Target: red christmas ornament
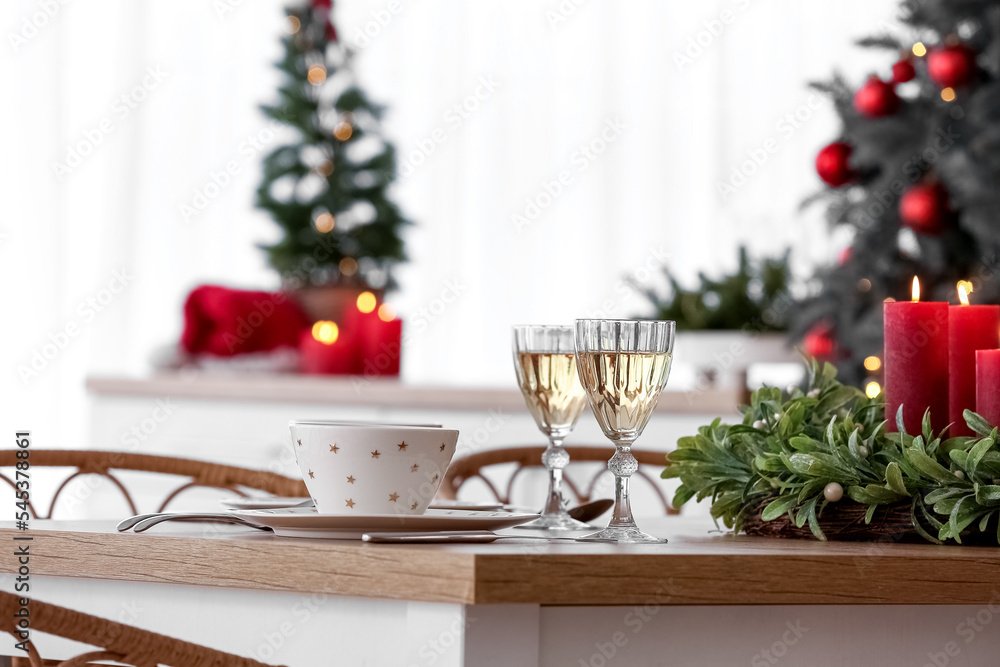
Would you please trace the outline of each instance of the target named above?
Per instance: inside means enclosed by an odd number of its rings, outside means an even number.
[[[837,258],[837,264],[841,266],[847,263],[851,258],[853,254],[853,246],[848,246],[839,251]]]
[[[873,75],[868,80],[855,94],[853,101],[854,107],[860,114],[872,118],[878,118],[893,115],[899,108],[901,99],[896,95],[893,85],[884,81]]]
[[[330,41],[334,42],[338,41],[338,36],[337,31],[335,27],[331,21],[327,21],[325,28],[325,37],[326,41]]]
[[[830,144],[821,149],[816,158],[815,165],[817,173],[824,182],[832,187],[839,187],[849,182],[855,174],[849,165],[849,161],[853,148],[849,143],[838,141]]]
[[[836,342],[833,336],[833,327],[827,322],[822,322],[813,326],[805,336],[803,340],[803,351],[809,356],[821,360],[827,360],[833,357],[836,347]]]
[[[951,212],[947,190],[940,183],[923,183],[912,187],[902,195],[899,204],[899,213],[903,225],[912,229],[917,233],[933,235],[941,232]]]
[[[312,3],[315,8],[320,9],[332,9],[332,0],[313,0]]]
[[[977,73],[976,54],[971,48],[961,43],[936,48],[929,53],[927,58],[928,74],[933,81],[942,87],[960,87],[972,82]]]
[[[892,83],[897,84],[908,82],[915,78],[915,69],[911,58],[904,58],[896,62],[892,67]]]

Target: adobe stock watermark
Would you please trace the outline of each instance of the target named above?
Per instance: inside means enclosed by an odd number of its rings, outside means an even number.
[[[786,628],[779,639],[775,641],[768,647],[760,651],[751,658],[751,667],[769,667],[776,664],[789,653],[790,648],[796,645],[810,629],[804,626],[800,619],[793,622],[788,620],[785,625]]]
[[[311,594],[303,597],[292,606],[291,613],[291,618],[279,622],[274,629],[263,634],[261,640],[253,651],[253,657],[262,662],[271,661],[279,650],[296,634],[301,627],[309,623],[320,609],[328,603],[328,596],[319,594]]]
[[[612,288],[613,295],[602,300],[598,307],[585,313],[585,319],[612,319],[620,312],[623,300],[636,293],[637,286],[649,283],[654,274],[662,270],[671,255],[661,245],[649,249],[648,253],[642,264],[631,270],[627,276],[617,281]]]
[[[560,0],[554,9],[547,9],[545,15],[551,29],[554,31],[573,16],[580,7],[586,4],[587,0]]]
[[[396,16],[402,12],[403,6],[401,0],[390,0],[384,7],[370,10],[369,19],[362,26],[356,27],[352,37],[352,43],[355,49],[359,51],[364,49],[371,45],[391,23]]]
[[[15,54],[31,40],[35,38],[45,27],[51,23],[70,0],[38,0],[38,10],[22,18],[17,32],[8,32],[8,40]]]
[[[398,173],[398,180],[402,181],[410,176],[432,156],[440,145],[444,143],[488,100],[501,88],[501,82],[497,81],[493,75],[481,75],[471,93],[458,102],[452,105],[443,113],[442,120],[443,124],[436,127],[424,137],[413,141],[412,148],[400,152],[402,157]]]
[[[218,170],[211,170],[201,185],[195,187],[189,200],[181,202],[177,208],[183,222],[188,223],[205,211],[242,172],[247,163],[251,162],[275,140],[280,124],[279,120],[272,120],[269,124],[255,133],[248,134],[238,146],[235,154]]]
[[[775,124],[776,135],[769,136],[756,147],[747,149],[745,158],[731,169],[728,179],[716,183],[721,200],[725,202],[748,183],[752,177],[762,169],[772,156],[779,151],[782,146],[788,144],[790,139],[821,110],[832,105],[831,101],[817,93],[810,93],[804,102],[791,111],[783,115]]]
[[[434,665],[447,653],[460,644],[462,636],[467,629],[477,622],[477,618],[467,614],[456,616],[450,625],[436,635],[423,642],[417,649],[417,655],[421,659],[420,663],[409,663],[408,667],[417,667]]]
[[[928,661],[920,667],[947,667],[953,660],[961,655],[963,645],[967,646],[973,642],[979,635],[992,627],[991,632],[997,632],[992,623],[1000,612],[1000,591],[993,589],[990,601],[982,607],[973,616],[968,616],[956,625],[955,632],[960,641],[947,641],[940,651],[927,652]],[[973,664],[964,659],[961,664]]]
[[[618,656],[620,651],[629,644],[632,638],[639,634],[671,600],[675,589],[673,579],[660,579],[657,583],[657,588],[649,599],[642,605],[635,605],[623,616],[622,627],[611,634],[606,641],[594,642],[595,651],[588,658],[579,658],[578,667],[606,667]]]
[[[470,287],[460,278],[456,277],[445,280],[439,294],[415,309],[403,315],[404,325],[401,341],[398,347],[394,344],[384,343],[373,358],[366,360],[362,375],[351,376],[351,382],[356,394],[360,395],[364,389],[400,356],[402,347],[408,346],[412,340],[426,333],[431,327]]]
[[[580,145],[570,158],[572,169],[562,169],[551,179],[543,182],[539,191],[527,197],[523,208],[511,215],[511,221],[518,233],[523,233],[524,229],[537,221],[551,205],[575,184],[575,175],[583,173],[608,150],[609,146],[617,142],[628,127],[619,117],[606,119],[602,129],[590,140]]]
[[[53,172],[61,181],[84,163],[85,159],[91,155],[120,124],[129,118],[132,114],[169,75],[161,69],[159,65],[152,65],[147,67],[141,80],[132,88],[115,99],[109,113],[92,126],[84,129],[80,138],[65,149],[65,155],[62,161],[53,161],[51,167]]]
[[[675,66],[679,72],[692,65],[725,33],[728,27],[735,23],[740,13],[746,11],[751,6],[751,0],[732,0],[732,4],[735,8],[722,9],[717,16],[704,20],[701,28],[696,33],[689,36],[682,49],[675,50],[673,55]]]
[[[74,310],[76,317],[68,320],[56,331],[49,334],[45,343],[29,351],[29,361],[17,365],[17,371],[22,383],[26,386],[48,368],[61,353],[68,348],[72,341],[81,335],[87,326],[109,307],[119,294],[123,292],[134,280],[134,276],[130,275],[126,267],[112,272],[112,276],[106,286],[93,295],[79,302]]]

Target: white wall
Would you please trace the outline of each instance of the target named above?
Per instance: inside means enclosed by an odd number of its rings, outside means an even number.
[[[519,321],[566,321],[585,314],[632,315],[643,306],[619,281],[663,260],[684,276],[730,263],[740,241],[763,253],[793,245],[800,266],[833,257],[817,210],[804,217],[795,212],[800,200],[817,186],[811,157],[837,130],[832,111],[820,108],[787,137],[777,125],[810,99],[804,83],[841,67],[858,81],[870,66],[886,69],[890,58],[853,49],[851,38],[884,28],[896,5],[888,0],[812,3],[743,0],[614,2],[421,0],[396,5],[385,0],[344,0],[337,5],[341,34],[347,43],[380,14],[391,18],[358,52],[359,77],[375,99],[391,106],[385,127],[405,159],[440,126],[446,138],[396,189],[398,201],[416,224],[407,234],[411,261],[400,273],[402,291],[393,298],[413,331],[422,316],[427,329],[410,339],[403,364],[406,380],[424,383],[509,384],[508,326]],[[275,239],[277,231],[252,205],[260,155],[249,141],[266,127],[255,105],[271,100],[278,78],[270,63],[280,54],[281,3],[232,0],[95,0],[62,3],[50,18],[38,0],[7,0],[1,10],[0,85],[7,92],[0,113],[6,151],[0,166],[0,264],[9,304],[0,340],[6,361],[0,386],[11,407],[4,420],[34,428],[46,446],[77,444],[84,424],[83,379],[89,371],[145,373],[152,349],[178,338],[181,302],[190,287],[208,280],[255,288],[278,285],[254,244]],[[748,183],[724,202],[716,186],[771,137],[777,148]],[[179,211],[231,159],[243,169],[197,217],[185,221]],[[569,171],[573,182],[520,233],[511,220],[562,171]],[[78,327],[37,377],[22,378],[18,371],[69,325]],[[625,126],[598,158],[580,170],[578,147],[598,137],[610,118]],[[475,93],[483,76],[500,84],[461,123],[449,122],[448,109]],[[52,166],[98,131],[101,142],[69,173],[57,177]],[[675,56],[700,38],[706,45],[692,62],[679,67]],[[458,297],[431,320],[420,309],[436,312],[450,283],[460,286]],[[121,269],[132,278],[118,294],[106,290]],[[563,21],[551,18],[561,8],[576,7]],[[86,300],[106,299],[98,313]],[[733,20],[718,31],[723,11]]]

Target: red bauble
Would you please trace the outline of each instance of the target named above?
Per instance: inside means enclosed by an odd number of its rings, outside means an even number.
[[[833,187],[839,187],[847,183],[854,177],[854,173],[848,164],[853,148],[849,143],[838,141],[826,146],[818,152],[815,163],[816,170],[821,179],[827,184]]]
[[[899,109],[900,99],[896,94],[893,86],[873,75],[868,80],[855,94],[853,100],[854,108],[862,115],[873,118],[878,118],[892,115]]]
[[[911,58],[904,58],[897,62],[892,67],[892,82],[896,84],[908,82],[915,78],[915,69]]]
[[[904,193],[899,202],[899,213],[903,225],[912,229],[917,233],[933,235],[941,232],[951,213],[947,191],[940,183],[917,184]]]
[[[313,6],[318,9],[332,9],[332,0],[312,0]]]
[[[837,256],[837,264],[841,266],[847,263],[852,258],[853,254],[853,246],[847,246],[840,251]]]
[[[933,49],[927,56],[928,74],[933,81],[942,87],[960,87],[972,82],[977,72],[976,53],[966,45],[960,43]]]
[[[327,21],[325,28],[325,40],[334,42],[338,41],[338,36],[337,31],[335,27],[332,22]]]
[[[821,360],[827,360],[833,357],[836,347],[836,342],[833,336],[833,327],[827,322],[822,322],[813,326],[805,336],[803,340],[803,351],[809,356]]]

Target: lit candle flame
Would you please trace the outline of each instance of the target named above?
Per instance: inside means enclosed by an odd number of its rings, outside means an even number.
[[[920,298],[920,287],[918,278],[915,276],[912,283],[912,291],[911,302],[919,302]]]
[[[331,345],[336,341],[339,336],[339,327],[335,322],[329,321],[317,321],[312,328],[312,337],[316,340],[327,345]]]
[[[366,291],[360,294],[357,298],[356,304],[359,311],[366,314],[374,311],[376,307],[377,301],[376,296],[371,292]]]
[[[959,300],[962,306],[968,306],[969,304],[968,294],[966,285],[963,281],[958,283],[958,287],[957,288],[958,292]]]

